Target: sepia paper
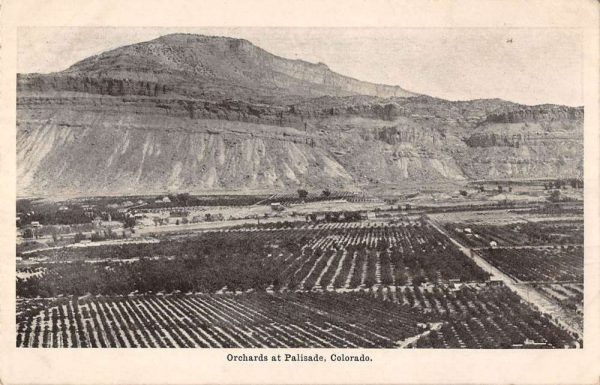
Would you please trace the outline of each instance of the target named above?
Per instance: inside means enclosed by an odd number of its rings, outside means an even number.
[[[600,362],[599,309],[598,181],[598,5],[593,1],[3,1],[0,9],[2,132],[0,160],[3,182],[0,189],[4,202],[1,211],[3,262],[1,272],[1,325],[0,381],[7,384],[103,384],[136,383],[205,384],[206,383],[387,383],[593,384],[598,382]],[[380,210],[396,216],[415,242],[422,226],[430,230],[445,248],[456,248],[455,258],[477,259],[472,253],[486,257],[478,259],[473,267],[491,262],[492,278],[516,274],[522,281],[534,281],[529,272],[510,270],[511,266],[490,258],[504,245],[492,240],[474,240],[467,250],[464,245],[475,230],[459,225],[455,230],[450,223],[488,223],[476,217],[482,214],[462,212],[448,219],[436,211],[422,220],[419,215],[405,215],[417,201],[407,198],[415,191],[428,197],[422,206],[447,204],[449,200],[469,203],[462,196],[479,196],[477,190],[486,183],[475,184],[478,179],[499,180],[498,187],[506,200],[515,185],[507,180],[521,180],[526,178],[504,178],[499,165],[496,170],[493,159],[482,161],[480,166],[467,165],[451,150],[456,141],[472,143],[482,157],[490,156],[489,147],[494,147],[495,159],[503,159],[505,152],[522,154],[522,143],[548,140],[558,118],[540,123],[535,118],[528,123],[548,132],[537,137],[517,137],[512,131],[505,144],[496,146],[496,136],[491,144],[487,143],[497,126],[506,129],[514,121],[503,121],[501,116],[496,123],[488,119],[476,125],[457,123],[453,119],[440,124],[441,118],[426,108],[403,115],[403,112],[384,112],[376,119],[360,113],[349,123],[336,121],[340,115],[336,103],[346,97],[381,97],[386,103],[402,97],[420,97],[420,95],[450,102],[449,109],[460,110],[458,102],[488,99],[503,100],[525,106],[558,105],[568,116],[566,125],[570,128],[560,130],[564,138],[553,148],[560,156],[549,151],[541,154],[542,161],[528,174],[515,166],[515,173],[526,173],[528,179],[573,179],[573,190],[568,185],[558,196],[575,197],[576,206],[583,202],[583,229],[559,235],[571,240],[583,235],[583,244],[516,245],[515,250],[533,250],[530,253],[547,259],[558,246],[573,247],[568,253],[584,253],[582,281],[571,281],[574,266],[563,266],[561,275],[573,289],[583,288],[583,310],[577,308],[583,322],[583,347],[577,347],[580,341],[573,339],[571,349],[534,349],[536,341],[527,339],[530,346],[500,345],[500,336],[486,349],[485,335],[497,320],[489,321],[499,309],[484,303],[488,318],[481,320],[483,334],[461,329],[462,321],[454,325],[458,336],[475,335],[481,339],[460,341],[448,340],[449,349],[419,348],[417,342],[423,335],[451,336],[453,332],[436,334],[438,320],[429,316],[429,309],[415,318],[406,330],[418,330],[410,334],[394,334],[393,322],[387,321],[390,330],[378,330],[378,336],[366,331],[364,335],[356,335],[356,325],[364,327],[361,319],[349,320],[366,302],[380,300],[369,296],[355,306],[313,310],[320,306],[318,300],[276,320],[257,322],[252,310],[239,316],[245,320],[228,329],[219,324],[220,338],[185,330],[187,326],[209,324],[214,314],[230,317],[233,313],[214,313],[201,321],[202,303],[211,308],[221,293],[227,300],[217,306],[237,312],[235,306],[250,306],[245,297],[268,310],[269,300],[252,297],[253,293],[241,293],[226,287],[219,293],[190,293],[198,302],[184,302],[176,316],[173,309],[163,313],[160,306],[146,301],[137,292],[118,298],[132,298],[131,307],[113,308],[114,322],[121,322],[116,310],[124,312],[134,308],[154,314],[157,321],[171,317],[181,331],[182,341],[166,337],[159,343],[161,332],[138,329],[139,336],[131,336],[133,344],[125,334],[118,340],[119,329],[114,327],[114,346],[129,346],[144,340],[151,346],[201,344],[227,345],[225,335],[230,335],[233,345],[261,345],[262,348],[54,348],[25,344],[15,324],[17,304],[16,272],[19,268],[14,256],[21,250],[14,247],[16,233],[22,238],[25,229],[14,225],[14,217],[21,215],[14,207],[18,198],[54,197],[59,203],[75,197],[111,196],[155,196],[159,200],[177,193],[189,192],[203,196],[266,195],[271,203],[263,207],[264,218],[232,219],[237,215],[234,209],[218,211],[223,219],[208,219],[204,213],[217,213],[213,208],[198,212],[203,214],[196,224],[171,217],[180,227],[189,226],[189,231],[204,234],[204,231],[234,226],[267,226],[278,221],[278,212],[290,213],[290,206],[280,207],[288,193],[294,203],[298,194],[304,204],[300,190],[304,188],[322,195],[369,190],[365,195],[351,195],[366,206],[359,228],[375,228]],[[256,83],[242,83],[264,69],[261,67],[236,67],[239,64],[228,57],[215,68],[196,57],[200,63],[194,70],[199,78],[216,69],[234,80],[213,94],[211,88],[194,89],[187,78],[178,84],[179,92],[168,88],[159,70],[146,78],[145,66],[162,65],[166,62],[139,62],[139,79],[135,73],[121,75],[125,79],[122,83],[99,84],[82,79],[109,76],[87,58],[100,55],[98,60],[117,66],[116,72],[126,67],[123,56],[101,57],[108,51],[161,38],[166,44],[184,44],[194,38],[204,44],[206,36],[224,37],[215,44],[240,46],[260,57],[264,51],[283,59],[288,67],[296,65],[332,77],[308,92],[301,80],[310,77],[310,73],[294,74],[294,82],[278,75],[260,75]],[[323,256],[315,254],[313,270],[307,268],[297,281],[285,283],[298,285],[289,291],[285,287],[278,294],[288,299],[303,295],[359,295],[362,287],[370,287],[364,291],[392,297],[385,280],[394,280],[394,287],[411,287],[412,282],[402,285],[395,281],[401,275],[387,277],[381,267],[390,265],[380,254],[394,252],[394,245],[373,249],[366,257],[379,261],[371,267],[365,261],[363,270],[354,262],[349,269],[357,269],[362,278],[346,272],[345,258],[353,260],[336,247],[343,242],[344,233],[332,235]],[[212,178],[206,170],[192,164],[201,164],[203,157],[172,164],[160,151],[168,152],[175,159],[191,145],[195,155],[214,156],[216,169],[229,162],[241,170],[260,157],[261,151],[280,154],[270,169],[260,170],[248,177],[256,179],[255,185],[241,183],[235,172],[216,171]],[[108,138],[116,130],[143,121],[149,131],[165,125],[169,134],[162,133],[162,138],[138,144],[144,155],[155,156],[157,160],[152,166],[163,174],[153,180],[150,172],[137,165],[128,170],[128,146],[135,147],[136,133]],[[529,311],[540,290],[545,290],[541,304],[556,304],[547,298],[549,292],[561,297],[561,288],[552,287],[559,279],[540,283],[537,287],[512,283],[512,277],[486,281],[480,288],[475,281],[473,292],[503,284],[516,293],[515,311]],[[82,84],[66,91],[38,75],[66,70],[83,59],[85,61],[68,76],[80,77]],[[257,141],[278,140],[239,160],[227,144],[238,149],[235,135],[247,135]],[[233,111],[240,99],[255,116],[212,115],[205,103],[230,103],[226,109]],[[428,148],[439,161],[417,166],[400,158],[406,157],[407,148]],[[440,272],[445,294],[460,290],[462,283],[454,275],[461,273],[457,265],[448,264],[447,271]],[[295,108],[301,109],[304,101],[324,110],[332,102],[330,117],[299,117]],[[219,135],[215,130],[235,138],[220,147],[218,140],[206,142],[206,147],[193,147],[194,135]],[[153,232],[169,229],[150,219],[155,214],[149,208],[146,227],[135,227],[138,236],[152,238]],[[142,120],[157,111],[143,104],[148,100],[164,101],[170,111],[154,121]],[[74,155],[47,156],[59,142],[66,147],[88,137]],[[374,130],[385,145],[369,148],[373,144],[359,131],[373,123],[369,119],[378,120]],[[484,128],[489,136],[474,136],[465,130],[464,137],[438,134],[452,132],[452,127]],[[302,173],[290,162],[297,159],[315,157],[312,171]],[[354,204],[341,194],[339,201],[318,210],[344,210]],[[267,117],[269,106],[294,105],[294,110]],[[395,347],[417,347],[416,349],[387,349],[384,342],[398,335],[404,338]],[[264,330],[272,331],[263,342],[255,334],[234,334],[246,326],[258,334]],[[81,330],[88,342],[96,318],[83,314],[83,325],[89,321],[90,329]],[[50,114],[38,106],[60,99],[63,104]],[[348,280],[335,287],[336,277],[342,272],[327,271],[331,265],[348,274]],[[246,237],[250,254],[263,233]],[[297,207],[303,222],[312,220],[310,208]],[[302,336],[312,342],[296,348],[284,348],[282,345],[292,345]],[[301,154],[295,157],[278,151],[296,145]],[[424,275],[423,293],[438,284]],[[548,157],[548,163],[559,164],[555,176],[549,171],[542,158]],[[316,322],[315,328],[292,332],[302,323]],[[579,158],[583,162],[583,175],[571,172]],[[52,310],[67,309],[70,303],[61,298]],[[162,304],[174,297],[167,291],[163,300],[160,296],[151,297]],[[101,132],[77,131],[79,125],[93,127]],[[30,319],[37,324],[43,322],[43,311]],[[72,346],[71,335],[55,345]],[[585,139],[577,141],[572,132],[581,129]],[[46,134],[20,134],[18,130],[30,129]],[[143,205],[163,207],[163,203],[146,200]],[[384,319],[361,313],[378,325]],[[330,279],[330,288],[323,290],[321,278]],[[112,113],[105,113],[114,99],[119,99]],[[352,107],[385,102],[352,102]],[[177,94],[177,103],[169,105],[168,95]],[[297,100],[292,96],[306,92],[312,96]],[[570,221],[581,221],[580,214],[567,215]],[[319,146],[329,146],[328,155],[321,155]],[[29,80],[17,79],[17,74],[32,74]],[[510,197],[519,203],[518,186]],[[257,86],[248,97],[243,87]],[[469,184],[474,193],[455,187]],[[29,98],[38,105],[16,100],[20,97]],[[498,319],[509,321],[526,319],[513,316]],[[364,360],[344,361],[344,357],[363,357]],[[576,190],[580,179],[585,182],[583,191]],[[139,103],[132,113],[126,103]],[[316,228],[329,228],[325,218]],[[45,333],[55,341],[60,333]],[[363,347],[378,340],[380,345],[370,348]],[[374,197],[380,201],[372,206],[368,199]],[[104,151],[92,146],[113,146]],[[346,76],[364,82],[357,85]],[[464,171],[469,181],[456,174]],[[496,188],[496,183],[488,183],[485,188]],[[93,115],[93,124],[83,119]],[[51,133],[53,124],[61,129]],[[424,300],[433,309],[439,306]],[[318,266],[322,274],[312,273]],[[528,216],[519,223],[531,222]],[[292,337],[285,341],[286,330]],[[410,159],[422,154],[410,153]],[[464,324],[478,326],[465,319]],[[270,265],[264,264],[265,276]],[[282,132],[273,134],[274,126]],[[510,347],[526,347],[525,349],[506,349]],[[418,255],[428,259],[427,252]],[[313,348],[316,345],[336,347]],[[296,185],[289,181],[300,178]],[[532,335],[539,335],[534,326]],[[551,240],[552,230],[546,229]],[[423,123],[430,119],[438,123]],[[442,174],[444,178],[428,176]],[[304,265],[294,265],[300,271]],[[269,348],[269,342],[279,347]],[[370,287],[369,278],[376,283]],[[265,108],[257,112],[251,108]]]

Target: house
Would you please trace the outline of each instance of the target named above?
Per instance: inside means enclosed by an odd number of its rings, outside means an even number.
[[[38,222],[40,221],[33,221],[29,224],[33,227],[41,227],[40,223]]]
[[[471,228],[465,228],[464,231],[465,233],[469,234],[473,233],[472,232]]]
[[[283,211],[284,209],[280,202],[274,202],[270,204],[272,210],[279,211]]]
[[[493,240],[491,241],[490,241],[489,245],[491,245],[489,246],[493,248],[497,247],[497,242]]]
[[[65,205],[61,206],[58,209],[58,211],[68,211],[69,209],[69,207],[67,206],[63,206]]]
[[[168,196],[164,196],[166,197],[162,198],[162,202],[165,203],[171,203],[171,201],[169,197]]]

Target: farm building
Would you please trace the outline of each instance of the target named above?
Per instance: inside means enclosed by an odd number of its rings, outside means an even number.
[[[283,211],[284,209],[280,202],[274,202],[270,204],[271,208],[272,209],[276,211]]]

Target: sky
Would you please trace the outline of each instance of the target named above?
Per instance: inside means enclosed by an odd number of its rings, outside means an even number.
[[[451,100],[464,100],[484,98],[499,98],[530,105],[548,103],[576,106],[583,105],[582,84],[583,46],[581,30],[565,28],[305,28],[266,28],[262,27],[220,28],[170,28],[20,27],[18,31],[18,73],[44,73],[59,71],[84,58],[121,46],[150,40],[165,34],[180,32],[243,38],[272,53],[287,58],[326,63],[333,71],[365,81],[400,86],[407,90]]]

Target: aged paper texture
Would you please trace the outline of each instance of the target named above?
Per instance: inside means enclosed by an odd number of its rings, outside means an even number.
[[[599,382],[599,133],[598,125],[599,9],[595,1],[368,1],[136,1],[3,1],[1,6],[0,171],[2,263],[0,267],[0,383],[7,384],[211,384],[222,383],[591,384]]]

